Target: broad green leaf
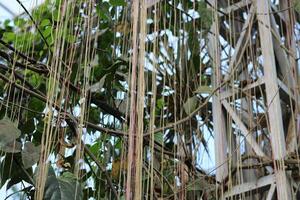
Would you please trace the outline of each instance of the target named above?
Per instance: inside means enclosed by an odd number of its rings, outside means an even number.
[[[52,27],[46,27],[46,28],[43,32],[43,36],[46,38],[51,35],[52,31]]]
[[[105,2],[104,1],[101,5],[97,4],[96,7],[96,11],[98,15],[100,18],[101,19],[106,20],[110,20],[111,18],[109,11],[110,6],[109,3]]]
[[[99,141],[97,142],[90,147],[91,152],[97,157],[99,156],[99,151],[102,145],[102,143],[103,142]]]
[[[3,24],[4,24],[4,27],[7,28],[10,26],[11,20],[10,19],[6,19]]]
[[[58,21],[59,19],[60,14],[59,9],[58,11],[57,9],[53,11],[53,19],[54,21]]]
[[[40,25],[43,27],[50,25],[51,25],[51,23],[49,19],[43,19]]]
[[[3,39],[8,42],[10,42],[14,41],[16,37],[15,33],[11,32],[5,32],[3,35]]]
[[[24,145],[24,149],[22,151],[22,160],[23,164],[26,169],[34,165],[34,164],[38,162],[40,154],[40,148],[39,146],[35,146],[32,142],[26,142]]]
[[[49,36],[46,40],[49,45],[52,45],[54,43],[52,35],[50,38]],[[47,49],[46,45],[45,48],[46,49]]]
[[[1,120],[0,121],[0,148],[2,148],[7,145],[14,141],[16,139],[21,135],[21,131],[17,128],[16,124],[13,123],[9,118],[5,117]]]
[[[198,98],[196,96],[192,96],[194,97],[191,97],[185,102],[183,106],[184,110],[186,113],[187,114],[189,114],[193,112],[197,107],[198,102]]]
[[[89,111],[88,121],[92,122],[93,123],[98,124],[100,121],[100,110],[96,107],[91,107]]]
[[[76,176],[72,173],[68,172],[64,172],[66,173],[63,173],[63,175],[59,177],[57,178],[59,179],[63,179],[61,180],[65,179],[68,179],[74,181],[76,181]]]
[[[33,87],[34,86],[36,88],[38,88],[40,85],[42,80],[39,74],[35,73],[31,73],[31,75],[29,81]]]
[[[14,19],[14,24],[19,27],[23,27],[26,23],[25,19],[18,17]]]
[[[24,172],[22,168],[21,156],[19,153],[15,154],[7,153],[4,158],[1,162],[0,166],[0,170],[1,188],[5,182],[9,179],[11,179],[9,182],[8,186],[7,184],[7,189],[8,189],[13,185],[20,182],[20,181],[24,180],[29,183],[31,183],[30,179],[28,177]],[[31,168],[26,170],[29,176],[30,175],[31,177],[32,173],[32,170]]]
[[[72,177],[69,172],[67,175],[62,175],[64,176],[57,177],[53,175],[48,176],[46,183],[44,197],[45,200],[81,200],[83,195],[82,190],[82,188],[80,184],[76,179],[74,175]]]
[[[43,111],[45,107],[45,103],[44,103],[40,100],[34,97],[32,98],[31,99],[29,103],[29,108],[38,112],[42,112]]]

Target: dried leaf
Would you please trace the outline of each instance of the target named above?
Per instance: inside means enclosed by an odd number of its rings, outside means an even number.
[[[91,86],[90,89],[91,92],[99,92],[103,87],[105,82],[106,76],[106,75],[102,77],[99,82],[96,83]]]
[[[4,117],[1,121],[0,119],[0,147],[1,149],[8,145],[11,146],[11,142],[12,144],[16,138],[17,139],[21,134],[21,132],[13,122],[8,118]]]
[[[40,148],[39,146],[35,146],[32,142],[27,142],[26,144],[25,142],[24,148],[22,152],[22,160],[23,164],[26,169],[32,166],[36,163],[38,162],[40,154]]]
[[[9,143],[2,147],[1,146],[1,150],[5,152],[6,153],[17,153],[21,152],[22,146],[23,145],[19,142],[17,141],[13,141]]]
[[[119,159],[117,159],[113,161],[112,164],[112,169],[111,173],[112,177],[114,180],[118,180],[119,178],[120,172],[123,171],[127,170],[127,160],[120,161],[122,160]]]
[[[190,191],[214,191],[215,189],[215,185],[213,184],[208,183],[208,182],[204,177],[200,177],[202,178],[199,178],[190,182],[187,186],[187,190]]]
[[[200,85],[194,93],[199,93],[203,94],[203,93],[207,94],[211,94],[213,90],[212,87],[204,85],[201,85],[201,87]]]

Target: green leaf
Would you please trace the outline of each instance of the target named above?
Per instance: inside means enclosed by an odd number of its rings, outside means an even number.
[[[0,165],[0,170],[1,188],[5,182],[9,179],[11,179],[8,184],[7,186],[7,190],[8,189],[13,185],[23,180],[29,183],[31,183],[30,179],[29,178],[24,172],[21,165],[21,157],[19,153],[17,154],[12,154],[8,153],[2,161]],[[29,176],[30,175],[31,177],[32,173],[32,170],[31,168],[26,170]]]
[[[9,118],[5,117],[1,120],[0,121],[0,147],[2,148],[9,144],[19,137],[21,134],[21,132],[17,127]]]
[[[183,106],[184,110],[186,113],[187,114],[191,114],[196,108],[198,104],[198,98],[196,96],[192,96],[194,97],[191,97],[185,102]]]
[[[34,97],[32,98],[31,99],[29,103],[29,108],[38,112],[42,112],[44,110],[45,106],[45,104],[40,100]]]
[[[111,0],[109,1],[112,6],[126,6],[126,2],[123,0]]]
[[[14,19],[14,24],[19,27],[23,27],[26,23],[25,19],[18,17]]]
[[[109,8],[110,6],[107,2],[103,2],[101,5],[97,4],[96,9],[96,11],[98,15],[101,18],[99,19],[106,20],[110,20]]]
[[[157,108],[161,110],[164,106],[164,102],[163,98],[161,98],[157,100]]]
[[[69,43],[75,43],[76,41],[76,36],[74,35],[68,34],[66,38],[66,41]]]
[[[46,40],[47,42],[50,46],[54,43],[53,38],[54,37],[48,37]],[[46,45],[44,49],[47,49]]]
[[[120,200],[125,200],[125,195],[122,195],[120,198]]]
[[[164,136],[162,132],[159,132],[154,134],[154,138],[155,142],[160,143],[158,144],[163,144],[164,141],[163,136]]]
[[[42,20],[42,21],[40,25],[43,27],[50,25],[51,25],[51,23],[49,19],[46,19]]]
[[[60,11],[56,9],[56,10],[53,11],[53,20],[58,21],[59,19]]]
[[[7,19],[4,21],[4,27],[6,28],[10,26],[11,20]]]
[[[98,124],[100,121],[100,110],[98,108],[92,107],[91,106],[89,113],[88,119],[90,122]]]
[[[42,81],[42,80],[39,74],[35,73],[30,73],[31,77],[30,75],[29,81],[33,87],[38,88],[40,85]]]
[[[43,32],[43,36],[46,38],[51,35],[52,31],[52,27],[47,27]]]
[[[300,13],[300,1],[294,1],[295,5],[294,4],[295,10],[296,12]]]
[[[91,152],[97,157],[99,156],[99,151],[101,148],[102,144],[103,143],[99,141],[97,142],[90,147]]]
[[[35,129],[34,119],[32,118],[30,119],[28,119],[21,127],[20,125],[20,129],[22,133],[23,134],[29,134],[29,135],[33,133]]]
[[[22,160],[23,164],[26,169],[32,166],[36,163],[38,162],[40,154],[40,148],[39,146],[35,146],[32,142],[27,142],[24,144],[24,148],[22,152]]]
[[[207,31],[208,31],[212,24],[213,15],[212,14],[211,10],[207,8],[207,6],[205,2],[204,1],[200,1],[202,2],[199,2],[198,11],[199,14],[200,12],[201,26],[202,30]]]
[[[52,168],[50,166],[48,176],[46,182],[44,195],[44,199],[47,200],[80,200],[83,198],[83,194],[81,185],[74,175],[68,172],[59,177],[56,177],[54,172]]]
[[[3,38],[6,42],[10,42],[14,41],[16,37],[15,33],[11,32],[6,32],[3,34]]]

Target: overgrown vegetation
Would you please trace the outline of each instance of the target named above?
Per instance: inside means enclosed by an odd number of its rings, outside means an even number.
[[[134,1],[120,0],[47,0],[30,12],[24,8],[24,13],[15,18],[2,21],[0,27],[0,145],[1,152],[0,175],[1,184],[8,192],[7,198],[28,199],[125,199],[128,188],[138,182],[142,199],[214,199],[221,191],[216,186],[213,164],[204,162],[212,161],[209,144],[213,136],[212,107],[211,97],[217,88],[212,88],[212,73],[214,64],[209,53],[208,35],[213,35],[211,29],[216,12],[223,16],[223,9],[215,10],[205,1],[161,1],[144,10],[145,4],[140,1],[138,16],[133,16]],[[224,23],[222,27],[227,35],[231,25]],[[130,141],[139,151],[130,152]],[[233,17],[243,20],[242,16],[230,16],[224,15],[224,19]],[[296,2],[295,9],[298,13],[300,4]],[[137,55],[136,72],[133,62]],[[138,80],[132,85],[133,78]],[[133,171],[132,177],[127,175]]]
[[[24,9],[24,14],[1,23],[0,77],[1,105],[1,149],[3,158],[1,162],[1,187],[5,186],[8,191],[12,189],[16,191],[15,196],[22,195],[30,199],[43,197],[37,195],[37,185],[44,187],[43,199],[87,199],[91,197],[98,199],[115,199],[124,197],[127,165],[127,139],[130,108],[128,103],[131,57],[130,49],[131,27],[131,4],[121,0],[87,2],[81,1],[48,1],[29,12]],[[210,77],[204,70],[200,71],[200,65],[204,65],[200,55],[201,47],[200,41],[207,33],[211,24],[211,13],[204,2],[193,3],[186,0],[179,9],[177,4],[166,2],[149,15],[147,27],[149,35],[159,33],[158,38],[146,39],[146,51],[145,88],[144,140],[143,190],[154,190],[155,196],[161,198],[176,194],[178,170],[174,170],[173,166],[179,166],[188,173],[195,173],[194,179],[198,179],[201,174],[191,157],[184,156],[182,151],[192,151],[192,146],[199,142],[207,149],[207,144],[198,128],[199,124],[195,117],[181,124],[179,132],[189,144],[184,146],[182,141],[174,142],[175,132],[170,123],[189,115],[205,97],[195,94],[203,87],[210,87]],[[209,103],[198,116],[204,120],[210,118],[204,110],[209,109]],[[156,87],[157,92],[156,98],[151,101],[151,92]],[[155,130],[150,132],[149,122],[154,119]],[[189,10],[195,10],[195,14],[201,16],[195,18],[189,14]],[[183,34],[189,35],[187,42],[179,39]],[[154,118],[149,116],[154,102],[155,112]],[[87,140],[78,141],[78,134]],[[155,73],[157,84],[151,80]],[[43,175],[44,181],[36,179]],[[172,84],[180,80],[179,86]],[[181,22],[175,23],[175,17]],[[187,58],[187,52],[192,52]],[[39,174],[40,167],[43,174]],[[168,126],[164,131],[163,126]]]

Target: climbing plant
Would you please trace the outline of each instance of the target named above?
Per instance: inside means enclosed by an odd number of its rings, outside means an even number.
[[[133,1],[119,0],[96,0],[92,1],[76,0],[47,0],[32,10],[27,10],[21,1],[17,1],[24,12],[15,18],[0,22],[0,109],[1,187],[6,189],[12,197],[30,199],[124,199],[128,193],[128,189],[134,181],[141,185],[140,192],[143,199],[164,199],[200,197],[215,198],[214,176],[201,168],[201,157],[209,152],[208,138],[212,136],[211,96],[213,92],[211,81],[211,65],[206,45],[213,19],[213,8],[204,1],[140,1],[137,7]],[[130,137],[131,133],[135,149],[139,149],[130,161]],[[136,77],[138,84],[131,84]],[[147,2],[152,5],[146,10]],[[133,168],[132,176],[127,175]],[[140,168],[139,174],[133,170]],[[137,69],[133,71],[135,62]],[[136,55],[138,61],[133,60]]]

